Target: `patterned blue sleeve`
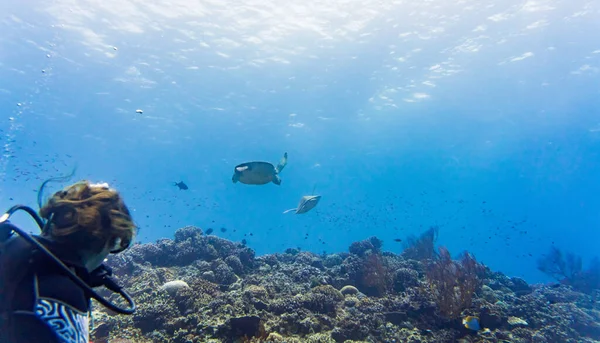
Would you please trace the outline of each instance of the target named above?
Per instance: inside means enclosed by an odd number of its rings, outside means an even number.
[[[89,343],[89,319],[88,312],[82,311],[64,301],[59,300],[51,296],[44,296],[40,294],[40,286],[38,276],[34,274],[34,292],[35,298],[33,311],[36,317],[53,330],[56,335],[60,340],[60,343]],[[69,288],[69,284],[63,282],[61,287],[56,286],[55,288],[61,288],[57,294],[65,293]]]
[[[39,297],[35,306],[35,312],[38,317],[49,326],[50,326],[61,340],[61,343],[89,343],[89,320],[88,313],[79,311],[65,303],[53,299],[43,298]]]

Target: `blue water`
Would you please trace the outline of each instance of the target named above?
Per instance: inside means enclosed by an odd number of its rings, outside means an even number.
[[[346,251],[351,242],[375,235],[384,240],[384,249],[400,253],[402,245],[392,240],[419,234],[434,224],[440,227],[438,243],[447,246],[454,255],[466,249],[493,269],[534,282],[549,280],[536,269],[535,260],[552,245],[578,253],[586,262],[598,253],[600,214],[600,137],[599,96],[600,46],[600,4],[581,1],[504,1],[495,3],[430,1],[417,4],[397,2],[260,2],[185,5],[186,1],[157,1],[148,6],[131,1],[97,2],[0,2],[0,143],[4,146],[0,168],[0,208],[22,203],[34,206],[37,186],[46,178],[68,173],[77,164],[77,178],[108,182],[122,192],[141,229],[138,239],[144,243],[171,236],[177,228],[188,225],[214,229],[216,235],[237,241],[244,239],[259,254],[280,252],[291,246],[320,253]],[[235,164],[259,159],[276,164],[285,151],[290,155],[280,185],[249,186],[230,182]],[[314,190],[323,197],[316,209],[304,215],[282,214]],[[183,180],[191,189],[182,192],[173,184]],[[33,229],[33,223],[23,216],[16,221]]]

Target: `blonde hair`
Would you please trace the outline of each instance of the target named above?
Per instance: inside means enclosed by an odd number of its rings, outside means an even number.
[[[67,243],[79,251],[86,251],[96,253],[101,252],[108,240],[117,252],[126,249],[131,243],[135,235],[136,227],[132,219],[130,212],[119,193],[113,189],[109,188],[107,184],[92,184],[88,181],[83,180],[55,193],[40,210],[40,216],[50,221],[49,229],[43,233],[61,242]]]

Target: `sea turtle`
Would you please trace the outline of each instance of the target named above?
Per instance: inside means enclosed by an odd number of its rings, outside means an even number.
[[[233,183],[239,182],[251,185],[263,185],[272,182],[277,185],[281,185],[281,180],[278,174],[283,170],[287,163],[287,151],[279,162],[275,168],[271,163],[259,161],[248,162],[237,165],[234,169],[234,173],[232,177]]]
[[[295,214],[302,214],[307,212],[314,208],[318,203],[322,196],[318,195],[306,195],[301,198],[297,208],[288,209],[282,213],[287,213],[295,210]]]

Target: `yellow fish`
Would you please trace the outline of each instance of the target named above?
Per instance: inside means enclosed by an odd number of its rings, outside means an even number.
[[[465,327],[466,328],[472,330],[477,331],[481,329],[479,322],[479,318],[474,316],[465,316],[467,317],[463,318],[462,323]]]

